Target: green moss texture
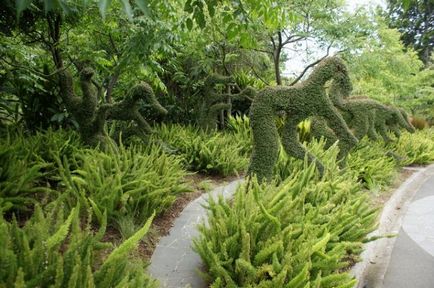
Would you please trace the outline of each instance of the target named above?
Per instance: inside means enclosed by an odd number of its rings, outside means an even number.
[[[296,127],[299,122],[313,116],[319,116],[325,119],[330,127],[341,141],[341,157],[347,154],[350,149],[357,143],[357,139],[352,135],[344,120],[327,95],[325,87],[326,82],[333,79],[339,84],[342,91],[347,90],[348,95],[351,91],[351,84],[346,67],[342,60],[336,57],[329,57],[322,61],[313,71],[308,79],[296,85],[289,87],[282,86],[268,87],[258,92],[252,104],[250,114],[253,137],[253,151],[248,172],[250,175],[255,174],[259,181],[271,179],[273,168],[277,160],[279,149],[279,137],[274,117],[283,110],[287,116],[281,136],[282,145],[288,155],[301,159],[307,157],[309,162],[315,162],[322,175],[324,167],[316,157],[308,152],[298,140]]]

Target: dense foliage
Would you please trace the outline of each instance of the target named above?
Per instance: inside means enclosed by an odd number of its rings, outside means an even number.
[[[246,172],[260,118],[248,118],[251,103],[264,101],[253,96],[268,94],[271,102],[288,91],[298,91],[299,83],[316,74],[310,71],[331,54],[338,53],[349,65],[342,82],[354,86],[354,93],[372,98],[382,103],[406,108],[419,131],[392,136],[389,144],[363,138],[348,156],[347,164],[338,160],[339,153],[347,154],[345,143],[315,139],[314,120],[304,115],[320,114],[345,134],[335,138],[348,139],[352,136],[332,103],[318,107],[319,100],[312,97],[310,111],[292,121],[278,109],[271,112],[262,131],[275,133],[263,145],[274,144],[275,165],[266,169],[271,183],[259,185],[255,179],[237,192],[233,200],[214,199],[209,203],[210,225],[203,225],[194,245],[207,265],[210,283],[215,287],[352,287],[355,281],[344,271],[357,259],[368,232],[375,228],[377,211],[370,201],[371,195],[390,184],[402,165],[426,165],[434,160],[434,131],[427,126],[433,123],[434,75],[430,24],[431,3],[416,0],[390,1],[389,12],[365,10],[347,11],[342,0],[305,1],[301,0],[200,0],[136,0],[132,1],[4,0],[0,8],[0,287],[158,287],[157,283],[146,274],[146,261],[143,257],[144,238],[154,218],[163,215],[181,194],[191,190],[188,180],[193,173],[222,176],[239,175]],[[324,166],[322,177],[302,159],[305,154]],[[286,140],[289,133],[299,150],[293,151],[278,143],[278,136]],[[322,78],[320,95],[330,92],[327,80]],[[260,103],[259,107],[270,108],[274,103]],[[296,60],[306,54],[302,65]],[[328,79],[338,76],[331,71]]]
[[[274,183],[260,185],[254,180],[239,188],[232,200],[210,199],[208,204],[209,216],[208,222],[200,226],[201,235],[195,240],[195,248],[207,266],[207,277],[212,287],[354,287],[356,281],[345,271],[358,259],[362,249],[362,244],[375,239],[368,238],[368,234],[375,229],[378,213],[378,208],[369,197],[392,182],[397,173],[397,168],[405,164],[422,164],[428,159],[434,160],[433,147],[433,129],[414,134],[404,133],[398,142],[389,147],[380,142],[372,142],[365,138],[348,157],[348,165],[341,169],[337,160],[338,148],[335,144],[325,151],[323,141],[309,143],[306,148],[317,156],[325,165],[326,169],[322,178],[316,173],[314,165],[288,156],[281,152],[274,173]],[[410,144],[422,149],[411,149]],[[394,153],[399,153],[399,160]]]

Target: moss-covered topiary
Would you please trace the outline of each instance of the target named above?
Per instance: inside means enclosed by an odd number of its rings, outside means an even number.
[[[315,162],[322,175],[324,167],[317,158],[308,152],[298,140],[296,127],[299,122],[311,116],[320,116],[327,120],[328,124],[340,139],[341,144],[341,157],[347,154],[351,147],[357,143],[357,139],[350,132],[344,120],[328,97],[324,86],[327,81],[334,79],[345,89],[351,90],[351,85],[347,70],[342,60],[336,57],[330,57],[321,62],[306,81],[290,87],[281,86],[265,88],[258,93],[252,103],[250,116],[253,135],[253,152],[248,173],[257,175],[259,181],[271,178],[274,165],[277,161],[279,148],[278,134],[274,118],[280,111],[284,111],[287,116],[281,136],[282,144],[287,154],[303,160],[306,155],[309,162]]]
[[[126,97],[119,103],[98,105],[98,99],[97,94],[92,84],[93,70],[89,68],[85,68],[80,71],[80,84],[82,92],[82,97],[78,96],[74,91],[73,79],[70,73],[65,69],[59,73],[59,77],[62,96],[68,111],[72,114],[79,125],[79,132],[84,143],[93,146],[101,145],[105,146],[110,139],[104,129],[104,125],[107,119],[128,121],[132,121],[136,122],[137,128],[141,133],[150,133],[151,129],[149,125],[139,112],[139,101],[146,100],[161,113],[168,113],[157,101],[151,87],[147,84],[142,82],[134,86]]]
[[[319,117],[314,117],[311,119],[310,132],[310,137],[313,138],[320,139],[322,136],[325,140],[325,144],[324,148],[327,149],[332,145],[338,140],[334,131],[327,126],[327,122],[323,119]]]
[[[152,89],[147,83],[141,82],[133,87],[125,98],[120,102],[110,105],[111,106],[107,113],[107,120],[121,120],[126,121],[133,120],[135,123],[126,128],[122,129],[122,134],[124,139],[130,136],[136,135],[143,139],[152,133],[152,129],[140,112],[139,110],[141,101],[143,101],[151,104],[152,108],[158,113],[164,115],[168,113],[166,109],[158,102]]]
[[[349,95],[346,89],[342,89],[342,84],[336,81],[333,81],[329,92],[329,96],[335,106],[339,109],[348,125],[350,127],[354,130],[354,135],[359,139],[360,139],[367,135],[372,140],[378,140],[377,132],[380,134],[384,141],[388,142],[392,140],[387,135],[387,130],[392,130],[398,138],[400,134],[399,129],[404,128],[410,132],[414,132],[414,128],[410,123],[407,115],[404,110],[392,106],[388,106],[364,96],[355,96],[348,98]]]
[[[231,109],[231,104],[229,100],[233,100],[240,99],[254,95],[254,90],[249,87],[236,94],[226,93],[220,93],[217,88],[217,85],[222,85],[227,87],[231,85],[235,85],[234,79],[230,76],[224,76],[216,74],[211,74],[206,78],[201,92],[203,99],[198,110],[198,125],[204,130],[216,129],[218,116],[222,110],[227,110]]]

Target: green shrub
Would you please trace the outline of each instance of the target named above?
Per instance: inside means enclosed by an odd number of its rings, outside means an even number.
[[[40,151],[47,152],[48,143],[40,143],[43,138],[47,140],[52,139],[52,142],[59,140],[65,142],[63,137],[54,137],[59,134],[49,131],[51,138],[46,137],[41,133],[31,136],[25,138],[24,134],[20,131],[16,132],[7,132],[0,141],[0,213],[10,210],[17,211],[29,211],[36,202],[47,202],[51,195],[57,195],[47,180],[53,172],[53,164],[40,156],[45,154]]]
[[[200,236],[194,241],[194,246],[208,268],[208,276],[212,287],[354,287],[355,281],[350,275],[341,271],[351,265],[351,261],[357,260],[363,241],[367,241],[367,234],[374,230],[376,226],[377,210],[372,208],[368,196],[361,192],[359,184],[345,176],[329,171],[320,182],[315,180],[315,167],[311,165],[294,173],[277,187],[253,184],[249,189],[242,187],[238,189],[233,200],[211,199],[208,206],[209,212],[208,224],[200,226]]]
[[[82,149],[71,158],[58,159],[60,178],[64,191],[63,195],[72,207],[78,199],[84,205],[91,205],[99,219],[105,210],[110,220],[127,215],[134,217],[139,225],[155,211],[157,214],[171,206],[179,193],[189,191],[189,187],[185,183],[184,177],[188,174],[183,170],[180,158],[163,153],[159,147],[152,145],[145,148],[134,146],[127,148],[121,145],[117,147],[112,147],[108,153],[92,149]]]
[[[381,188],[393,182],[393,180],[397,174],[397,163],[394,157],[394,153],[383,146],[383,142],[374,142],[370,141],[365,137],[357,146],[355,150],[348,155],[346,163],[346,173],[354,174],[364,187],[370,190]]]
[[[78,136],[73,132],[47,130],[43,133],[39,132],[33,135],[26,135],[21,131],[6,131],[0,141],[0,211],[5,212],[10,209],[23,211],[30,210],[34,204],[38,202],[46,203],[54,199],[58,195],[55,190],[57,174],[58,172],[54,163],[56,157],[71,157],[75,151],[79,146]]]
[[[330,171],[334,172],[339,170],[338,164],[336,161],[337,155],[339,152],[338,147],[335,145],[328,150],[324,150],[325,143],[324,139],[318,141],[315,138],[312,142],[308,143],[304,143],[307,150],[318,158],[321,162],[325,164],[326,171],[324,172]],[[302,170],[305,165],[306,165],[305,161],[300,160],[293,157],[288,156],[285,152],[281,146],[279,154],[279,158],[274,168],[273,175],[278,184],[298,171]]]
[[[419,165],[428,164],[434,161],[434,128],[419,130],[412,134],[408,133],[403,133],[397,142],[392,144],[392,148],[395,153],[402,157],[400,165],[413,165],[411,164]]]
[[[234,117],[230,116],[227,123],[229,130],[235,138],[234,141],[236,141],[242,148],[240,152],[244,156],[249,157],[253,147],[252,135],[250,125],[250,120],[246,115],[241,116],[237,116]]]
[[[201,172],[209,174],[218,174],[224,176],[233,175],[245,169],[248,163],[248,159],[243,154],[243,144],[238,142],[232,135],[226,133],[216,132],[204,132],[196,128],[190,126],[172,125],[161,125],[156,133],[161,140],[169,145],[166,149],[175,154],[179,154],[188,170]]]
[[[22,151],[19,145],[10,143],[11,147],[3,144],[0,147],[0,213],[9,211],[7,210],[24,211],[28,210],[37,202],[38,196],[40,201],[48,193],[55,192],[48,187],[42,185],[45,174],[42,169],[49,167],[49,164],[37,163],[33,163],[29,160],[30,156],[29,153],[21,154]]]
[[[146,275],[144,263],[128,256],[136,247],[141,238],[145,235],[152,221],[152,217],[148,219],[145,225],[132,236],[113,250],[110,243],[102,242],[102,238],[105,232],[105,223],[95,234],[89,225],[90,221],[81,224],[78,215],[79,207],[73,208],[68,217],[64,217],[62,205],[59,205],[47,213],[42,212],[41,206],[36,206],[34,216],[22,226],[14,220],[10,223],[0,216],[0,287],[143,287],[157,287],[156,282]]]

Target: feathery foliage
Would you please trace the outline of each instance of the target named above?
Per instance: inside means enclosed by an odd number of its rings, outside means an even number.
[[[145,265],[141,262],[128,257],[129,253],[135,249],[139,240],[144,236],[153,218],[148,219],[147,223],[133,236],[111,252],[105,260],[104,255],[112,248],[111,243],[101,242],[105,229],[105,225],[100,226],[99,231],[93,232],[90,226],[90,219],[85,223],[81,223],[79,216],[79,207],[73,208],[65,221],[64,210],[60,201],[56,201],[49,212],[43,212],[40,206],[36,206],[34,215],[22,226],[15,220],[9,223],[1,215],[0,220],[0,287],[7,287],[144,287],[157,287],[157,283],[145,274]],[[112,261],[115,257],[117,261]]]
[[[434,128],[429,128],[431,129],[418,130],[413,134],[403,133],[397,142],[392,144],[393,149],[395,153],[404,158],[401,161],[401,165],[410,165],[414,164],[419,165],[428,164],[434,161]]]
[[[195,240],[195,248],[207,265],[212,287],[352,287],[356,281],[348,274],[339,271],[350,265],[349,259],[357,259],[367,234],[376,228],[377,209],[371,207],[367,195],[362,193],[360,186],[353,178],[328,170],[321,181],[316,178],[315,166],[311,165],[292,174],[278,186],[268,185],[259,185],[254,181],[251,188],[241,187],[236,193],[233,201],[211,199],[209,203],[209,224],[200,226],[201,235]]]
[[[219,132],[205,132],[190,126],[185,127],[178,125],[162,125],[157,128],[157,135],[170,146],[171,152],[178,155],[182,158],[185,165],[189,170],[212,174],[218,174],[223,176],[234,175],[246,168],[248,161],[245,154],[244,144],[239,142],[228,134]]]
[[[145,148],[134,146],[127,148],[120,144],[119,148],[112,146],[109,152],[104,152],[92,149],[83,149],[71,158],[56,159],[59,167],[60,183],[64,188],[68,203],[73,207],[78,200],[82,205],[91,206],[99,220],[106,210],[109,219],[116,219],[121,216],[130,215],[140,224],[151,216],[154,211],[158,214],[168,208],[180,193],[190,191],[183,178],[188,174],[182,168],[181,160],[175,156],[168,155],[162,152],[160,147],[152,145]]]

